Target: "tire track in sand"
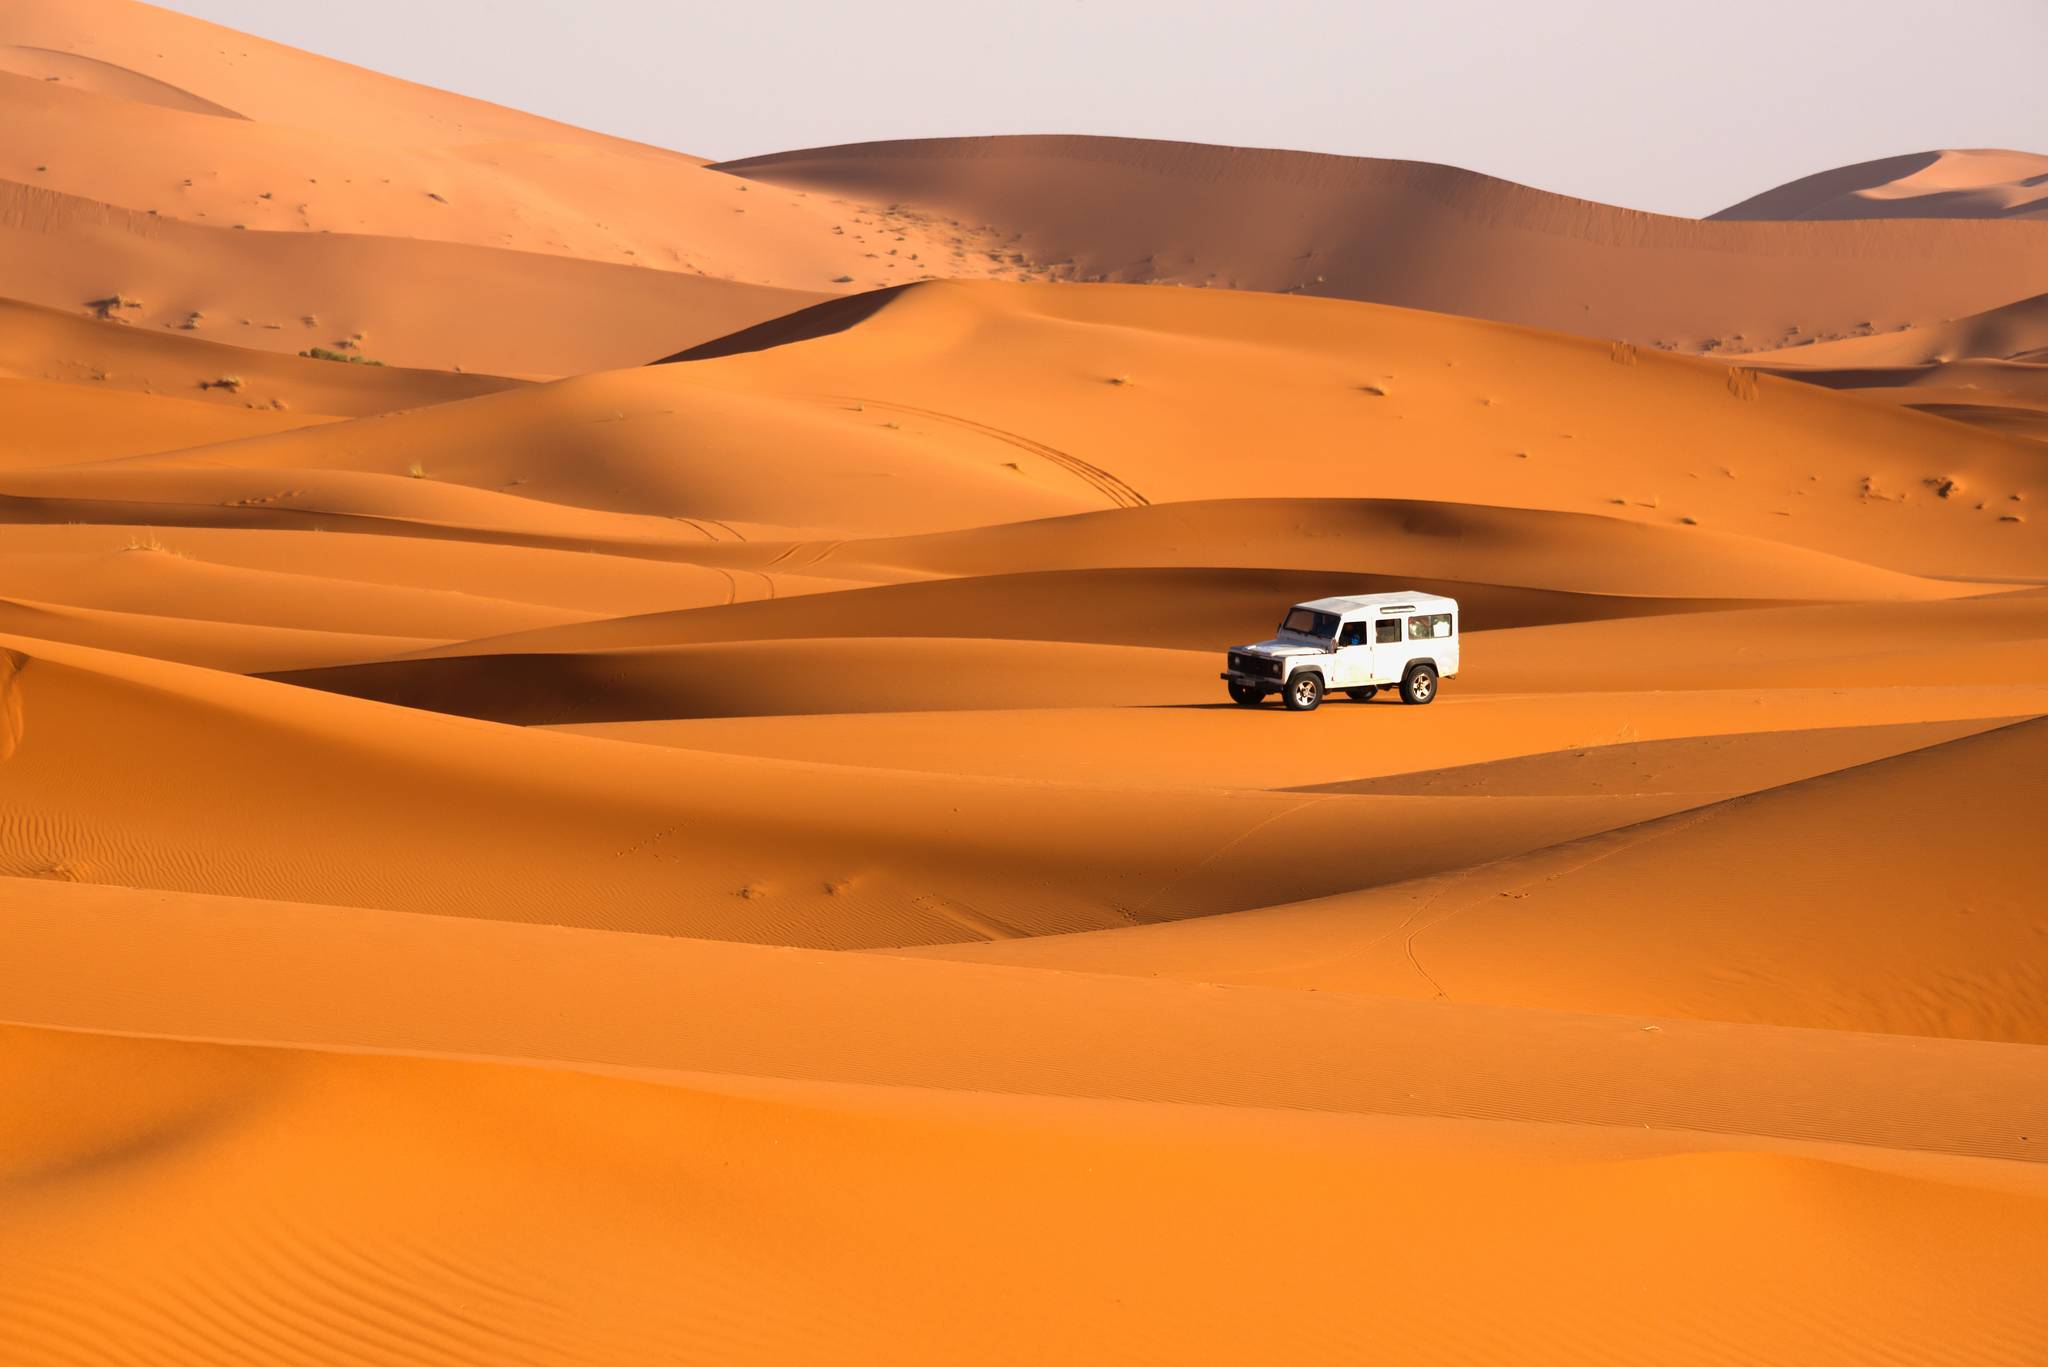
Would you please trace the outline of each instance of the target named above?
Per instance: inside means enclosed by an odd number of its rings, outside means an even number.
[[[881,409],[920,416],[951,424],[1004,443],[1039,457],[1073,474],[1108,499],[1112,506],[1127,507],[1149,506],[1150,500],[1110,472],[1050,445],[1006,430],[953,414],[899,403],[851,396],[826,396],[836,402],[850,402]]]

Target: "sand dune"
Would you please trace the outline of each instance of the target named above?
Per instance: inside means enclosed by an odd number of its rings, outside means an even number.
[[[0,110],[14,128],[13,158],[0,160],[0,177],[29,186],[191,224],[297,234],[333,232],[491,247],[830,293],[920,278],[952,256],[954,231],[830,199],[734,180],[689,159],[628,144],[595,145],[548,138],[486,141],[457,137],[422,146],[371,140],[358,128],[338,129],[299,113],[282,122],[168,113],[156,104],[74,89],[66,77],[38,80],[0,74]],[[109,146],[130,149],[133,155],[112,161],[98,153]]]
[[[685,340],[705,340],[826,295],[929,277],[994,274],[979,227],[745,181],[707,169],[701,160],[394,79],[127,0],[24,0],[0,19],[0,238],[12,269],[0,272],[0,293],[67,310],[101,299],[136,299],[117,316],[271,351],[322,347],[407,365],[554,376],[628,364]],[[663,332],[637,330],[660,316]]]
[[[1893,403],[1993,430],[2040,440],[2048,437],[2048,295],[2040,295],[1944,324],[1848,338],[1749,357],[1758,367],[1876,401]]]
[[[799,343],[483,396],[470,402],[154,459],[124,480],[156,501],[204,500],[211,521],[228,501],[439,522],[488,501],[460,487],[517,492],[521,512],[499,493],[487,525],[508,526],[560,504],[668,515],[676,539],[721,540],[716,520],[742,526],[748,540],[914,534],[1149,503],[1265,497],[1371,498],[1537,508],[1764,539],[1903,571],[2010,578],[2039,567],[2039,531],[2015,505],[2042,493],[2033,444],[1835,397],[1815,388],[1577,339],[1348,302],[1161,290],[945,284],[901,291],[852,326]],[[12,476],[0,491],[63,506],[66,520],[105,495],[106,470]],[[340,490],[348,470],[383,476],[314,499],[279,499],[290,489]],[[1576,398],[1591,389],[1614,398],[1591,411]],[[573,465],[548,458],[571,440],[581,455]],[[620,534],[646,539],[649,518],[638,516]],[[1946,479],[1972,496],[1939,497]]]
[[[181,330],[174,334],[119,323],[131,310],[115,305],[108,320],[88,319],[63,310],[0,299],[0,376],[87,385],[98,391],[151,394],[205,403],[222,408],[267,408],[300,414],[355,417],[451,401],[513,387],[519,382],[489,375],[343,364],[203,341]],[[172,449],[169,442],[143,449]]]
[[[2048,765],[2048,474],[2037,436],[2047,242],[2029,213],[2018,154],[1946,154],[1819,176],[1738,207],[1813,221],[1688,222],[1584,203],[1438,166],[1101,139],[948,140],[797,152],[723,167],[400,81],[123,0],[16,0],[0,22],[0,1091],[0,1360],[34,1364],[1120,1362],[2028,1364],[2047,1335],[2041,787]],[[1464,661],[1431,706],[1337,695],[1311,715],[1225,701],[1218,650],[1267,636],[1291,600],[1400,587],[1456,596]]]
[[[347,109],[350,126],[364,137],[401,144],[482,142],[498,140],[549,140],[602,147],[638,146],[537,116],[423,86],[282,45],[134,0],[22,0],[9,7],[2,36],[17,53],[7,68],[38,77],[71,69],[109,72],[101,92],[133,99],[110,70],[118,69],[189,97],[175,106],[186,108],[196,99],[226,116],[289,125],[296,120],[325,119],[329,111]]]
[[[0,599],[0,632],[117,651],[237,673],[321,668],[371,655],[411,651],[436,643],[431,639],[380,633],[357,633],[186,617],[159,617],[142,613],[13,599]]]
[[[17,722],[7,793],[0,801],[0,873],[769,942],[853,947],[1078,930],[1262,904],[1277,886],[1296,899],[1536,847],[1686,806],[1684,797],[1536,801],[1505,822],[1478,805],[1446,824],[1439,804],[1276,795],[1265,791],[1137,792],[1109,786],[972,783],[636,747],[443,718],[170,664],[17,638],[9,707]],[[117,787],[77,763],[81,753],[117,748],[133,758],[131,778]],[[1367,867],[1358,855],[1368,845],[1385,853]]]
[[[678,331],[705,340],[810,302],[820,295],[664,271],[490,248],[336,233],[261,232],[182,223],[32,186],[0,181],[0,295],[55,308],[88,311],[100,300],[130,298],[140,305],[120,315],[135,326],[193,331],[203,338],[270,351],[299,352],[316,347],[394,364],[524,375],[554,375],[632,363],[674,344]]]
[[[988,1361],[1025,1361],[1070,1333],[1116,1355],[1169,1348],[1180,1361],[1284,1361],[1303,1352],[1441,1361],[1445,1314],[1469,1306],[1466,1352],[1528,1360],[1527,1331],[1494,1329],[1501,1313],[1550,1305],[1540,1352],[1574,1359],[1612,1330],[1613,1302],[1584,1288],[1621,1279],[1647,1243],[1671,1251],[1628,1277],[1627,1312],[1670,1361],[1713,1361],[1729,1346],[1848,1362],[1881,1342],[1942,1361],[2013,1355],[2038,1332],[2024,1288],[2041,1239],[2039,1166],[2013,1162],[2043,1120],[2030,1050],[1979,1043],[1565,1014],[780,950],[283,904],[45,885],[5,925],[7,966],[52,961],[71,971],[7,978],[15,1011],[48,1026],[175,1031],[181,1042],[14,1029],[0,1036],[0,1065],[35,1090],[53,1076],[151,1082],[58,1090],[55,1105],[12,1111],[9,1199],[52,1231],[41,1246],[8,1239],[6,1304],[36,1354],[145,1345],[201,1359],[255,1331],[279,1359],[318,1360],[348,1310],[352,1356],[648,1360],[665,1350],[759,1361],[942,1360],[965,1342]],[[1001,1235],[1003,1266],[1039,1278],[1052,1326],[1021,1341],[993,1300],[982,1236],[961,1234],[960,1218]],[[49,1254],[47,1239],[129,1273],[73,1328],[83,1291]],[[163,1313],[232,1272],[254,1322]],[[431,1216],[432,1238],[390,1250],[379,1224],[397,1201]],[[1763,1260],[1728,1258],[1789,1202],[1804,1216]],[[1919,1310],[1930,1239],[1960,1301]],[[1563,1275],[1530,1262],[1528,1244],[1561,1238],[1582,1252]],[[1928,1230],[1908,1260],[1875,1232],[1901,1216]],[[860,1305],[912,1305],[944,1349]],[[1751,1312],[1704,1336],[1704,1322],[1737,1289]],[[265,1050],[194,1042],[226,1032],[299,1046]],[[714,1276],[724,1314],[675,1295]],[[786,1009],[792,994],[842,1029],[820,1033]],[[582,1269],[567,1283],[548,1277],[568,1237]],[[1068,1232],[1108,1217],[1113,1235],[1078,1247]],[[165,992],[162,963],[206,990]],[[826,1343],[807,1336],[821,1305],[835,1315]],[[508,1003],[553,1002],[547,1026]],[[836,1254],[856,1227],[865,1257]],[[784,1327],[729,1337],[733,1321]]]
[[[68,465],[171,448],[199,446],[302,427],[321,420],[318,415],[298,415],[269,410],[236,410],[186,399],[123,393],[89,393],[81,387],[28,380],[0,379],[0,394],[11,420],[0,436],[0,470]]]
[[[1094,705],[1113,698],[1176,703],[1204,696],[1184,683],[1154,692],[1164,677],[1201,678],[1198,663],[1157,659],[1161,651],[1198,655],[1204,640],[1261,638],[1273,629],[1263,605],[1316,596],[1329,581],[1304,574],[1133,571],[1007,576],[773,599],[624,618],[607,618],[419,649],[399,658],[277,675],[293,683],[404,706],[526,724],[829,712]],[[1804,610],[1722,602],[1592,598],[1441,584],[1495,624],[1471,636],[1487,667],[1468,687],[1477,694],[1694,689],[1876,688],[1923,681],[1924,651],[1899,635],[1902,627],[1942,635],[1948,677],[1986,685],[2025,687],[2048,674],[2048,596],[2025,594],[1925,607],[1844,605]]]
[[[1979,480],[2024,500],[2040,476],[2034,447],[1839,399],[1809,387],[1751,378],[1724,366],[1563,336],[1348,302],[1155,289],[944,285],[909,288],[831,332],[852,305],[823,305],[810,340],[685,362],[678,380],[863,405],[847,422],[884,420],[919,438],[956,429],[978,444],[1002,440],[1030,457],[1020,468],[1069,463],[1074,484],[1090,485],[1092,470],[1153,503],[1268,495],[1281,480],[1293,496],[1405,498],[1600,512],[1632,521],[1732,531],[1910,570],[1914,551],[1939,546],[1948,574],[1982,556],[1986,573],[2017,573],[2041,563],[2025,523],[1996,523],[2005,510],[1935,497],[1929,479]],[[1127,501],[1098,481],[1094,507]],[[1572,397],[1592,389],[1608,399],[1592,411]],[[1020,370],[1045,376],[1029,390],[1012,379]],[[1764,454],[1796,440],[1794,461]],[[1941,518],[1968,509],[1976,521]],[[1937,458],[1955,471],[1924,469]]]
[[[1197,1362],[1440,1361],[1448,1348],[1477,1358],[1572,1361],[1609,1340],[1616,1319],[1588,1286],[1626,1284],[1630,1336],[1668,1362],[1714,1362],[1730,1351],[1848,1363],[1882,1347],[1941,1363],[2019,1357],[2042,1330],[2025,1294],[2043,1199],[2030,1165],[1814,1143],[1729,1143],[1691,1134],[1268,1111],[1247,1106],[985,1097],[921,1090],[610,1079],[499,1066],[14,1030],[0,1052],[12,1076],[97,1082],[13,1140],[8,1205],[36,1216],[7,1222],[5,1304],[28,1362],[69,1361],[76,1350],[206,1361],[251,1342],[271,1361],[656,1361],[666,1357],[734,1362],[1039,1361],[1041,1351]],[[1037,1285],[1030,1330],[1017,1325],[1011,1281],[989,1276],[988,1238],[1003,1244],[1002,1266]],[[1895,1073],[1891,1056],[1829,1052],[1828,1083]],[[1993,1082],[1980,1060],[1951,1056],[1934,1098]],[[1734,1256],[1787,1203],[1807,1216],[1756,1256]],[[124,1273],[99,1294],[58,1270],[77,1258]],[[389,1247],[386,1214],[400,1204],[430,1235]],[[1882,1236],[1892,1215],[1925,1229],[1910,1256]],[[235,1300],[203,1317],[183,1310],[226,1282]],[[1944,1310],[1926,1310],[1926,1258],[1940,1266]],[[1529,1246],[1563,1242],[1571,1261],[1530,1259]],[[1543,1319],[1543,1345],[1532,1359],[1523,1313]],[[1734,1294],[1751,1312],[1731,1322],[1720,1309]]]
[[[1686,349],[1755,350],[1791,336],[1841,336],[1860,326],[1922,323],[2000,305],[2048,285],[2048,246],[2028,223],[1941,222],[1830,224],[1714,222],[1675,219],[1575,200],[1448,167],[1419,163],[1112,138],[1018,137],[908,140],[786,152],[720,164],[719,169],[769,184],[873,202],[894,201],[993,227],[1017,275],[1264,290],[1362,299]]]
[[[1710,216],[1717,220],[1856,219],[1879,218],[2048,218],[2048,155],[1994,149],[1934,151],[1884,159],[1821,172],[1766,191]]]
[[[1401,996],[1565,1009],[2043,1044],[2048,1038],[2032,944],[2042,933],[2040,848],[2027,834],[2042,800],[2042,723],[2029,722],[1951,741],[1526,857],[1352,897],[1170,927],[1121,932],[956,951],[976,960]],[[1528,766],[1474,765],[1454,782],[1324,785],[1322,791],[1459,794],[1586,790],[1588,774],[1519,783]],[[1649,867],[1671,882],[1652,908],[1636,895]],[[1613,773],[1610,780],[1639,789],[1640,774]],[[1684,753],[1656,762],[1684,772]],[[1957,887],[1956,868],[1970,870],[1967,892]]]

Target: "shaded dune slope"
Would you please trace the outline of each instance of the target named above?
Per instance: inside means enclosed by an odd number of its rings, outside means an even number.
[[[1031,275],[1319,293],[1688,348],[1756,349],[1788,334],[1841,335],[1871,320],[1883,326],[1957,316],[2033,293],[2048,281],[2048,243],[2030,223],[1943,222],[1827,224],[1714,222],[1673,219],[1577,200],[1431,164],[1109,138],[1047,136],[911,140],[791,151],[720,164],[719,169],[772,184],[855,198],[935,207],[994,226]]]

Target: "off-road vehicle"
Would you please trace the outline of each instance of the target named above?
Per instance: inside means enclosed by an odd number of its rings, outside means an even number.
[[[1456,676],[1459,666],[1459,612],[1456,600],[1429,594],[1400,592],[1319,599],[1296,604],[1285,614],[1274,639],[1229,649],[1223,679],[1233,702],[1250,707],[1277,692],[1291,711],[1313,711],[1330,691],[1342,691],[1359,702],[1372,698],[1380,688],[1398,686],[1403,703],[1422,705],[1434,700],[1441,680]]]

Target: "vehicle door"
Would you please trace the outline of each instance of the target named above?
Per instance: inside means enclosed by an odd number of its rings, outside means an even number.
[[[1397,616],[1377,619],[1374,623],[1373,683],[1382,684],[1397,682],[1406,662],[1406,649],[1403,637],[1403,619]]]
[[[1362,686],[1370,681],[1372,672],[1371,622],[1366,620],[1343,623],[1336,639],[1330,687],[1341,688]]]

